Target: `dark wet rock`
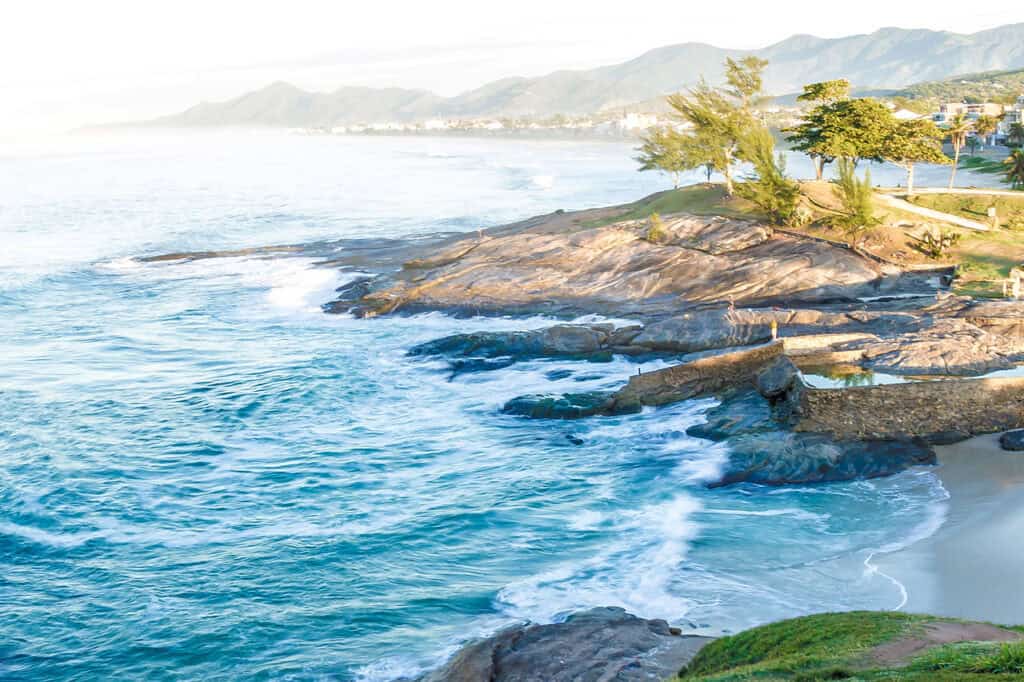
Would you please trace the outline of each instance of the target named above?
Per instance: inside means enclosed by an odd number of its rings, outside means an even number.
[[[573,373],[572,370],[564,369],[560,369],[558,370],[553,370],[545,373],[545,378],[551,381],[556,381],[567,378],[571,377]]]
[[[506,357],[504,358],[460,358],[449,361],[449,366],[451,370],[451,379],[463,373],[472,373],[486,371],[491,371],[505,368],[513,365],[515,361],[513,358]]]
[[[739,483],[753,483],[772,486],[795,484],[810,484],[874,478],[894,474],[914,466],[936,464],[936,455],[929,445],[920,440],[890,441],[835,441],[821,434],[775,432],[740,436],[729,441],[730,451],[728,463],[721,479],[708,487],[719,487]]]
[[[581,438],[573,434],[566,434],[566,440],[572,444],[578,446],[583,445],[585,441]]]
[[[1005,432],[1001,435],[999,441],[1002,449],[1010,451],[1024,451],[1024,429]]]
[[[335,300],[323,305],[322,309],[326,312],[335,314],[349,312],[357,305],[359,301],[372,292],[374,277],[360,277],[337,288],[336,292],[337,296]]]
[[[756,375],[755,386],[760,395],[768,399],[773,400],[782,396],[799,380],[799,371],[794,363],[787,356],[779,356]]]
[[[724,398],[720,404],[708,410],[705,414],[706,422],[689,427],[686,431],[687,435],[714,441],[720,441],[744,434],[778,431],[779,425],[774,421],[769,403],[752,389],[734,393]]]
[[[517,397],[507,402],[501,411],[506,414],[524,416],[537,419],[574,419],[601,414],[607,414],[611,406],[612,393],[594,391],[596,392],[572,393],[557,395],[530,395]]]
[[[632,682],[666,679],[676,674],[711,638],[680,635],[664,621],[638,618],[619,608],[595,608],[569,617],[564,623],[545,625],[520,625],[504,629],[490,637],[467,644],[441,668],[421,678],[420,682]]]
[[[609,342],[617,335],[613,325],[556,325],[548,328],[528,331],[494,332],[482,332],[454,335],[420,344],[411,348],[408,355],[417,356],[481,357],[511,357],[517,359],[527,359],[551,357],[563,357],[610,362],[614,348]]]

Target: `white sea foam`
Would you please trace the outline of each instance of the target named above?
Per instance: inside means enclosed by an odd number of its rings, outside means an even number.
[[[673,590],[673,579],[684,562],[690,544],[701,529],[692,517],[701,507],[692,496],[681,494],[661,503],[653,503],[636,510],[619,511],[609,521],[616,538],[604,551],[587,559],[566,561],[539,574],[506,586],[498,594],[498,603],[509,616],[540,622],[552,622],[565,614],[599,604],[620,606],[631,612],[676,621],[690,609],[690,601]]]

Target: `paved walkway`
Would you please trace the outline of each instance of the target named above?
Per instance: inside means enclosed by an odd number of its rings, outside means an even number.
[[[892,207],[931,219],[945,222],[971,230],[987,232],[991,228],[983,223],[970,220],[951,214],[919,206],[894,196],[886,194],[878,194],[877,198],[884,203]],[[926,193],[923,191],[914,193]]]

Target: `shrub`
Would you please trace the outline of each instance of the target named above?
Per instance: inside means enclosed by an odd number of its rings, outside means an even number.
[[[669,235],[658,213],[652,213],[648,219],[648,225],[643,238],[647,241],[654,244],[664,244],[668,239]]]
[[[956,245],[961,240],[961,234],[951,231],[945,230],[937,234],[931,231],[926,232],[920,240],[920,250],[928,257],[936,260],[942,258],[950,248]]]
[[[753,165],[754,175],[748,177],[735,189],[738,195],[750,201],[763,211],[771,222],[778,225],[793,225],[797,220],[800,195],[799,185],[785,175],[785,161],[783,155],[775,156],[774,141],[769,131],[764,126],[759,126],[749,131],[741,141],[740,150],[742,158]]]
[[[857,178],[853,161],[845,158],[838,161],[838,177],[835,183],[835,192],[843,207],[843,214],[832,219],[833,224],[851,234],[862,233],[879,224],[879,220],[874,213],[874,194],[871,184],[870,170],[866,171],[863,180]]]

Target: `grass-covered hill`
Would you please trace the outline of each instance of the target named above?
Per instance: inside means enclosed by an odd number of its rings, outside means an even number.
[[[680,675],[677,682],[732,682],[747,681],[770,682],[815,682],[822,680],[929,682],[974,682],[1024,680],[1024,628],[1003,628],[987,624],[892,612],[850,612],[808,616],[771,624],[719,639],[706,646]]]
[[[970,103],[993,102],[1008,104],[1013,103],[1018,96],[1024,94],[1024,69],[1004,71],[992,71],[958,76],[942,80],[928,81],[892,91],[873,93],[895,99],[904,99],[914,110],[933,111],[940,102],[954,102],[965,101]]]

